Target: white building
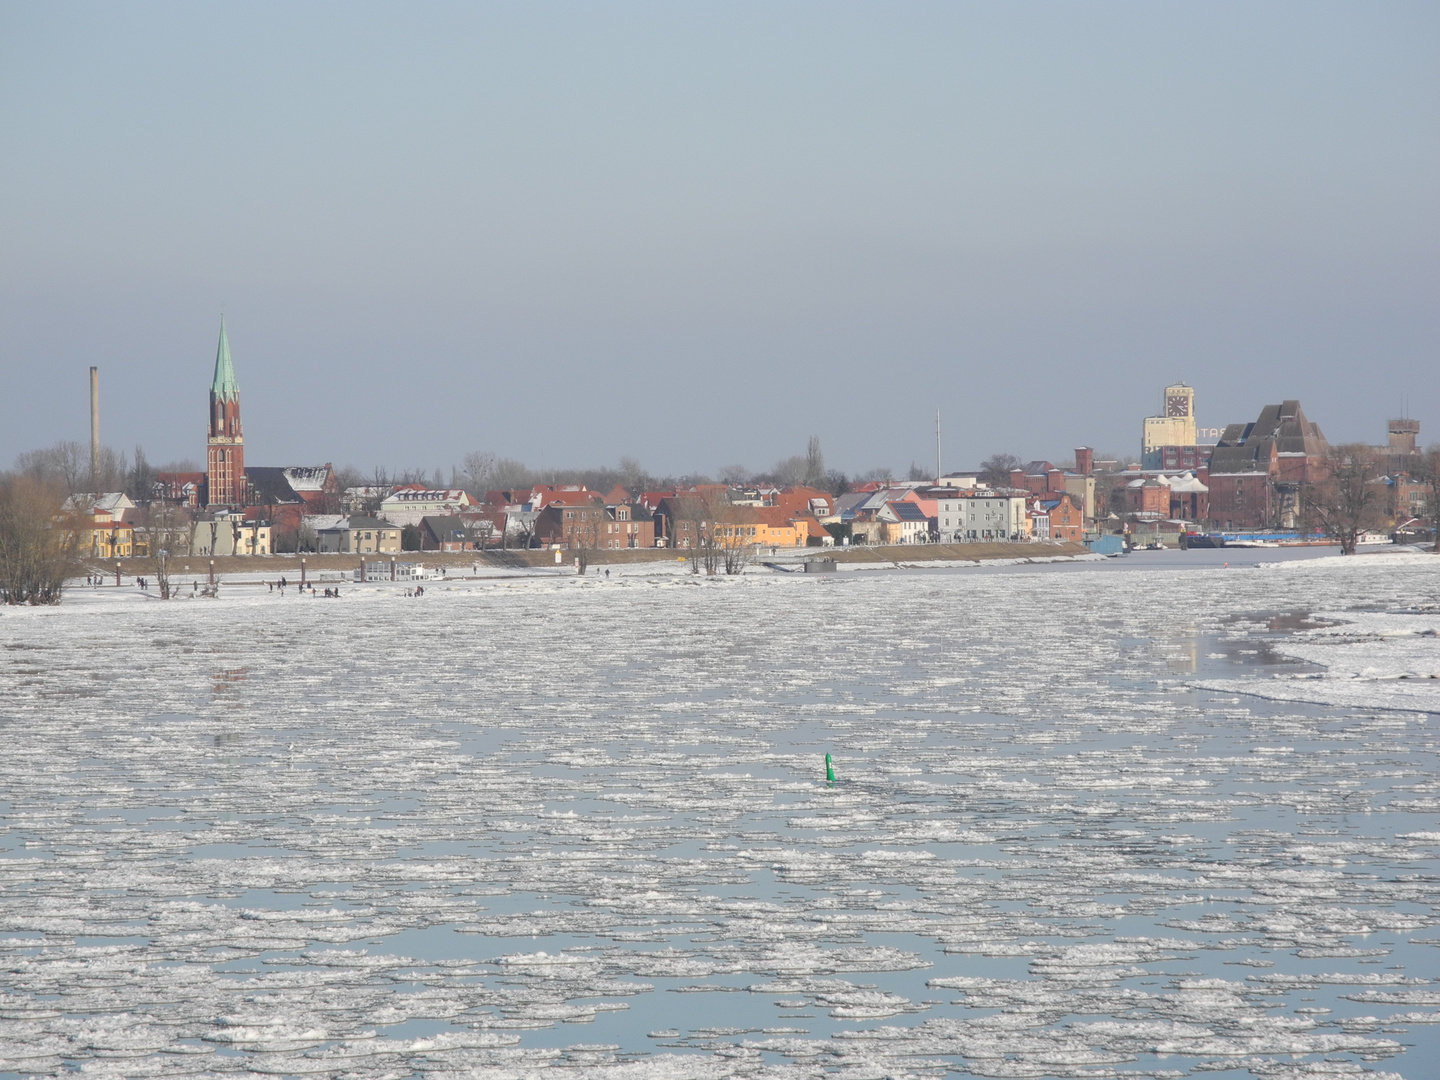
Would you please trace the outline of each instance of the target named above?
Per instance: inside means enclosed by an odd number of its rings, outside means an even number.
[[[120,522],[133,520],[136,505],[124,492],[112,492],[95,494],[78,494],[69,496],[61,507],[66,513],[88,512],[96,523]]]
[[[1023,493],[998,492],[987,489],[976,489],[972,491],[958,491],[954,497],[937,496],[937,529],[941,543],[955,543],[985,541],[1031,540],[1030,517],[1027,508],[1027,499]]]
[[[413,525],[418,526],[423,517],[457,515],[473,506],[471,498],[463,489],[427,489],[401,488],[393,492],[381,502],[379,516],[399,526]]]

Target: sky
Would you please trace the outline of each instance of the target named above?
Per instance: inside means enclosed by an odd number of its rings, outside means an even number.
[[[0,1],[0,466],[24,450],[88,436],[88,366],[100,366],[102,441],[160,462],[204,458],[206,400],[223,310],[242,396],[248,463],[445,468],[478,449],[546,468],[612,465],[629,455],[657,474],[766,468],[818,435],[830,466],[852,472],[935,461],[934,413],[942,414],[944,469],[968,468],[995,451],[1064,460],[1076,444],[1132,454],[1167,382],[1194,385],[1202,427],[1253,419],[1264,404],[1295,397],[1333,441],[1383,442],[1385,420],[1405,410],[1440,440],[1440,6],[1430,2],[913,2],[105,4]]]

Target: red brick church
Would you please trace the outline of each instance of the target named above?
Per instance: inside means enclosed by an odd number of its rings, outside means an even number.
[[[223,316],[209,398],[206,472],[202,473],[160,473],[157,486],[162,496],[199,511],[240,513],[248,520],[269,522],[277,534],[297,527],[303,514],[333,511],[338,500],[338,487],[331,463],[308,467],[246,467],[239,391]]]
[[[244,464],[244,450],[238,384],[235,377],[224,320],[222,315],[214,375],[209,395],[209,427],[207,457],[207,507],[239,508],[249,502]]]

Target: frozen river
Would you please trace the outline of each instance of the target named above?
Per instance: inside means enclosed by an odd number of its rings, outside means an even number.
[[[0,610],[0,1076],[514,1076],[558,1068],[585,1077],[1279,1077],[1435,1077],[1440,1056],[1440,743],[1440,558],[1409,554],[1289,560],[1198,552],[1067,567],[772,574],[702,580],[631,567],[624,576],[433,584],[419,600],[385,585],[322,600],[230,586],[218,600],[147,601],[130,589],[79,595],[56,610]]]

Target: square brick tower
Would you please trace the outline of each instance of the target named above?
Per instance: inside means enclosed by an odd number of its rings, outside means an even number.
[[[224,321],[222,316],[214,375],[209,397],[210,406],[207,462],[208,484],[207,505],[211,507],[240,507],[244,505],[246,484],[243,457],[243,441],[238,384],[235,377]]]

